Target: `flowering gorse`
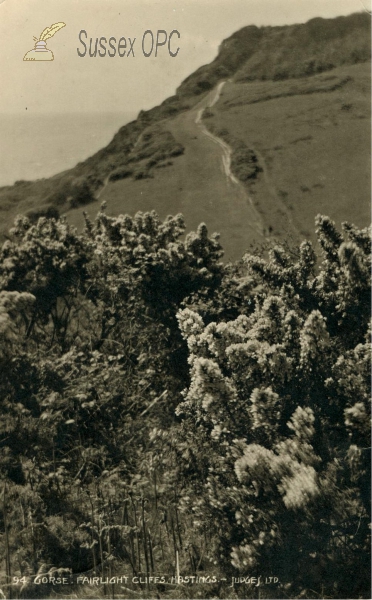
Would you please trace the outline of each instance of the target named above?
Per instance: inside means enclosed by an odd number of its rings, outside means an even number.
[[[366,338],[369,319],[369,287],[370,243],[369,232],[344,223],[345,240],[327,217],[317,217],[317,231],[322,259],[316,272],[316,255],[310,243],[303,242],[294,258],[282,247],[273,247],[267,259],[248,254],[244,259],[250,283],[251,310],[233,320],[222,319],[206,324],[191,305],[177,314],[181,330],[188,345],[191,382],[176,412],[183,418],[183,429],[191,448],[183,468],[194,473],[190,483],[202,501],[189,507],[201,518],[214,523],[221,533],[217,556],[224,565],[230,560],[236,568],[262,571],[267,564],[285,580],[296,582],[301,571],[302,585],[315,586],[321,564],[325,580],[335,581],[334,561],[342,559],[351,565],[353,558],[354,536],[343,546],[337,541],[345,523],[353,523],[363,545],[368,533],[368,504],[367,500],[369,448],[369,377],[370,353]],[[337,481],[345,482],[344,492],[337,491]]]

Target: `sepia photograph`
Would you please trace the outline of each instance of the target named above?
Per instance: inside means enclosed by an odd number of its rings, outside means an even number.
[[[189,600],[370,599],[371,590],[371,0],[0,0],[0,600]]]

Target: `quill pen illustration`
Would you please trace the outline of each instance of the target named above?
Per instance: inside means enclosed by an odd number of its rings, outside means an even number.
[[[52,51],[47,49],[46,45],[46,41],[52,37],[61,29],[67,25],[63,22],[59,22],[47,27],[43,30],[39,38],[34,37],[35,42],[35,48],[25,54],[23,61],[50,61],[54,60],[54,56]]]
[[[39,41],[45,41],[50,38],[52,37],[61,29],[67,25],[63,22],[58,22],[44,29],[39,38]]]

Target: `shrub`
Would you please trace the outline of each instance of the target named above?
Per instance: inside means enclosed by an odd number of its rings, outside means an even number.
[[[370,316],[370,233],[345,223],[342,236],[329,218],[317,218],[317,234],[322,256],[318,267],[313,246],[304,241],[298,249],[276,245],[245,256],[243,262],[223,267],[217,234],[209,237],[205,224],[186,236],[182,215],[160,220],[154,212],[108,217],[102,210],[93,223],[86,216],[86,227],[80,235],[64,220],[40,219],[34,224],[20,216],[0,252],[0,353],[2,520],[4,535],[0,536],[0,558],[5,562],[7,580],[16,573],[26,578],[21,594],[30,597],[54,591],[33,589],[31,574],[91,571],[104,578],[120,572],[174,574],[176,555],[181,573],[216,573],[222,579],[212,587],[198,589],[198,593],[216,597],[243,596],[244,589],[232,590],[229,575],[274,574],[282,581],[271,597],[369,597],[370,430],[369,425],[370,349],[367,335]],[[146,591],[146,597],[169,597],[169,592],[159,585]],[[123,595],[119,585],[109,595]]]
[[[254,151],[245,146],[242,142],[237,148],[233,148],[231,167],[232,171],[241,181],[245,181],[256,178],[259,172],[262,172],[262,168],[259,166],[257,157]]]
[[[180,326],[189,349],[190,383],[176,412],[183,420],[179,459],[181,472],[190,481],[183,497],[201,528],[210,528],[218,533],[210,549],[211,557],[226,573],[231,565],[242,572],[264,573],[267,566],[286,584],[287,593],[311,597],[321,578],[323,594],[337,598],[368,597],[369,565],[370,473],[370,400],[370,347],[368,330],[370,315],[370,234],[345,223],[342,237],[331,220],[320,216],[317,220],[317,232],[322,254],[319,270],[315,271],[316,255],[310,243],[305,242],[299,247],[297,259],[280,246],[272,248],[267,260],[253,255],[244,257],[252,289],[257,286],[250,311],[230,321],[222,318],[207,325],[191,305],[179,313]]]
[[[57,189],[46,198],[46,202],[54,206],[63,206],[67,203],[70,208],[75,208],[89,204],[95,200],[94,193],[86,178],[82,178],[63,180]],[[97,185],[99,180],[95,180]]]
[[[112,171],[109,177],[110,182],[111,181],[115,181],[123,179],[130,177],[133,173],[133,169],[128,167],[129,166],[123,166],[117,168]]]
[[[53,206],[47,205],[43,205],[39,207],[28,211],[27,211],[26,215],[31,222],[35,223],[39,218],[44,217],[48,219],[59,219],[59,213],[58,209]]]
[[[80,206],[84,206],[94,201],[95,197],[86,179],[79,179],[81,180],[76,180],[71,184],[70,191],[69,195],[67,199],[71,208],[76,208]]]

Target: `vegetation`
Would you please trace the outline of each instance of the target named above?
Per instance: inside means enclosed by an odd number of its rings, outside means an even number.
[[[112,171],[109,177],[109,181],[115,181],[129,177],[133,175],[134,179],[139,179],[151,176],[151,169],[168,165],[168,159],[184,154],[184,148],[181,144],[177,142],[171,132],[154,127],[146,130],[139,138],[133,149],[129,154],[124,164]]]
[[[0,252],[0,448],[0,595],[6,598],[79,597],[78,576],[102,578],[102,587],[84,586],[84,595],[132,598],[369,598],[370,500],[370,346],[370,232],[345,222],[341,234],[332,219],[318,216],[315,235],[309,230],[315,213],[327,206],[332,213],[366,223],[367,154],[369,73],[366,50],[370,19],[363,14],[278,28],[246,27],[223,42],[216,60],[185,79],[174,96],[120,129],[108,146],[67,172],[36,182],[21,181],[0,190],[3,229],[21,211]],[[231,170],[249,190],[249,204],[241,186],[231,184],[220,168],[220,147],[201,135],[194,107],[220,80],[229,79],[218,103],[204,113],[208,127],[232,147]],[[188,235],[182,215],[162,219],[146,208],[156,206],[166,215],[178,200],[193,226],[204,219],[223,229],[228,258],[239,256],[263,227],[284,239],[282,243],[271,242],[226,265],[218,235],[209,236],[204,223]],[[93,222],[86,216],[80,233],[58,214],[66,210],[72,222],[85,206],[96,206],[102,188],[111,192],[110,218],[103,207]],[[302,238],[305,230],[314,239],[297,246],[284,238],[286,223]],[[67,578],[64,587],[40,584],[34,577]],[[125,575],[129,581],[117,581],[116,574]]]
[[[369,598],[369,398],[370,233],[345,223],[341,235],[327,217],[316,218],[321,258],[319,265],[310,241],[297,248],[277,245],[245,256],[243,261],[223,267],[221,247],[215,234],[209,237],[205,224],[184,238],[185,226],[181,215],[161,221],[155,213],[109,218],[102,209],[93,223],[87,217],[84,231],[79,234],[62,219],[41,218],[34,225],[27,217],[19,217],[0,253],[1,406],[0,457],[2,503],[0,553],[5,569],[1,577],[2,596],[22,598],[75,595],[78,574],[102,576],[104,583],[98,593],[112,597],[256,597],[257,589],[247,582],[232,584],[232,577],[275,575],[279,581],[260,586],[260,597]],[[46,577],[67,576],[68,585],[63,588],[35,584],[36,573]],[[146,580],[134,589],[131,576],[165,575],[164,583]],[[170,580],[177,575],[205,578],[200,585]],[[130,576],[126,585],[109,581],[119,572]]]
[[[225,129],[216,129],[211,123],[208,129],[220,138],[227,142],[231,150],[231,171],[240,181],[245,182],[249,180],[254,181],[263,170],[259,163],[256,153],[246,145],[246,143],[240,139],[233,136]],[[206,118],[210,118],[214,116],[209,113]]]
[[[67,203],[68,208],[76,208],[80,206],[84,206],[90,203],[94,200],[94,193],[87,179],[81,177],[79,178],[63,180],[55,192],[52,193],[47,199],[47,203],[53,206],[60,207],[65,207]]]
[[[49,219],[52,218],[58,219],[60,215],[58,209],[47,204],[36,209],[29,210],[26,214],[28,218],[32,223],[37,222],[40,217],[45,217]]]
[[[169,157],[163,160],[155,157],[156,164],[127,165],[139,138],[150,133],[159,137],[158,145],[174,143],[164,138],[163,127],[170,136],[169,120],[188,112],[220,81],[230,79],[236,82],[249,82],[258,85],[262,82],[272,84],[266,91],[266,99],[296,95],[300,86],[303,94],[319,93],[352,86],[348,84],[348,75],[340,76],[340,80],[320,83],[313,77],[341,66],[356,65],[370,60],[370,16],[364,12],[332,19],[313,19],[304,24],[279,27],[257,27],[252,25],[243,28],[222,42],[215,60],[197,70],[183,81],[173,96],[165,100],[162,104],[147,111],[140,111],[136,120],[123,126],[108,145],[72,169],[50,178],[0,188],[0,204],[1,218],[0,237],[4,237],[17,214],[39,211],[40,206],[50,205],[63,213],[70,212],[88,202],[93,203],[109,178],[113,181],[123,180],[123,184],[159,176],[159,168],[171,166],[173,162]],[[69,196],[67,188],[79,181],[85,181],[89,189],[88,195],[84,194],[84,199],[60,204]],[[356,107],[341,109],[346,113],[350,112],[350,121],[356,118],[369,118],[370,110],[360,116],[359,107],[359,90],[355,85]],[[297,77],[302,82],[294,95],[289,86]],[[236,118],[239,132],[229,131],[238,139],[241,128],[240,118]],[[245,135],[241,141],[251,148],[249,135]],[[344,145],[349,146],[351,134],[346,130],[347,139]],[[127,211],[126,206],[122,203],[117,214]],[[308,225],[301,230],[309,236],[310,230]],[[285,123],[285,129],[290,130],[295,124]],[[332,139],[332,147],[338,146],[340,141]],[[259,92],[257,101],[261,102],[263,95]],[[346,106],[354,103],[348,100],[342,103]],[[357,152],[352,153],[358,165]],[[181,154],[181,145],[174,156]],[[342,164],[338,171],[347,171]],[[175,145],[181,143],[175,135]],[[236,104],[239,100],[231,100],[231,105]],[[254,94],[248,102],[255,102]],[[193,190],[185,190],[186,197]],[[364,180],[357,174],[356,181]],[[272,223],[266,223],[266,228],[272,227]],[[315,209],[324,211],[323,205]],[[280,222],[277,214],[274,220]],[[311,222],[316,212],[311,214]],[[247,246],[238,250],[243,252]],[[154,207],[161,213],[159,206]],[[368,199],[370,186],[368,182]]]
[[[214,116],[205,121],[207,128],[225,139],[233,150],[239,143],[243,143],[256,154],[259,166],[265,171],[255,178],[246,180],[247,189],[267,228],[271,225],[277,238],[285,233],[285,222],[291,219],[294,227],[299,233],[298,239],[305,237],[315,242],[313,227],[314,218],[317,213],[325,212],[340,226],[342,222],[352,220],[360,226],[368,225],[370,218],[370,138],[366,125],[370,118],[370,63],[339,67],[330,72],[299,79],[282,81],[261,81],[246,83],[226,83],[219,102],[213,106]],[[277,214],[280,207],[284,216]],[[357,200],[351,204],[350,197]]]
[[[257,28],[251,25],[243,28],[222,42],[218,55],[213,62],[200,68],[183,81],[177,91],[178,96],[185,97],[200,94],[213,88],[219,81],[233,77],[235,81],[278,80],[309,76],[340,66],[370,61],[370,31],[371,25],[370,16],[363,12],[333,19],[314,18],[306,23],[287,26]]]
[[[254,53],[244,64],[235,76],[237,81],[274,80],[283,80],[291,78],[304,77],[327,71],[339,66],[370,61],[370,16],[365,13],[356,13],[347,17],[340,17],[333,19],[314,18],[304,24],[290,26],[266,28]]]

